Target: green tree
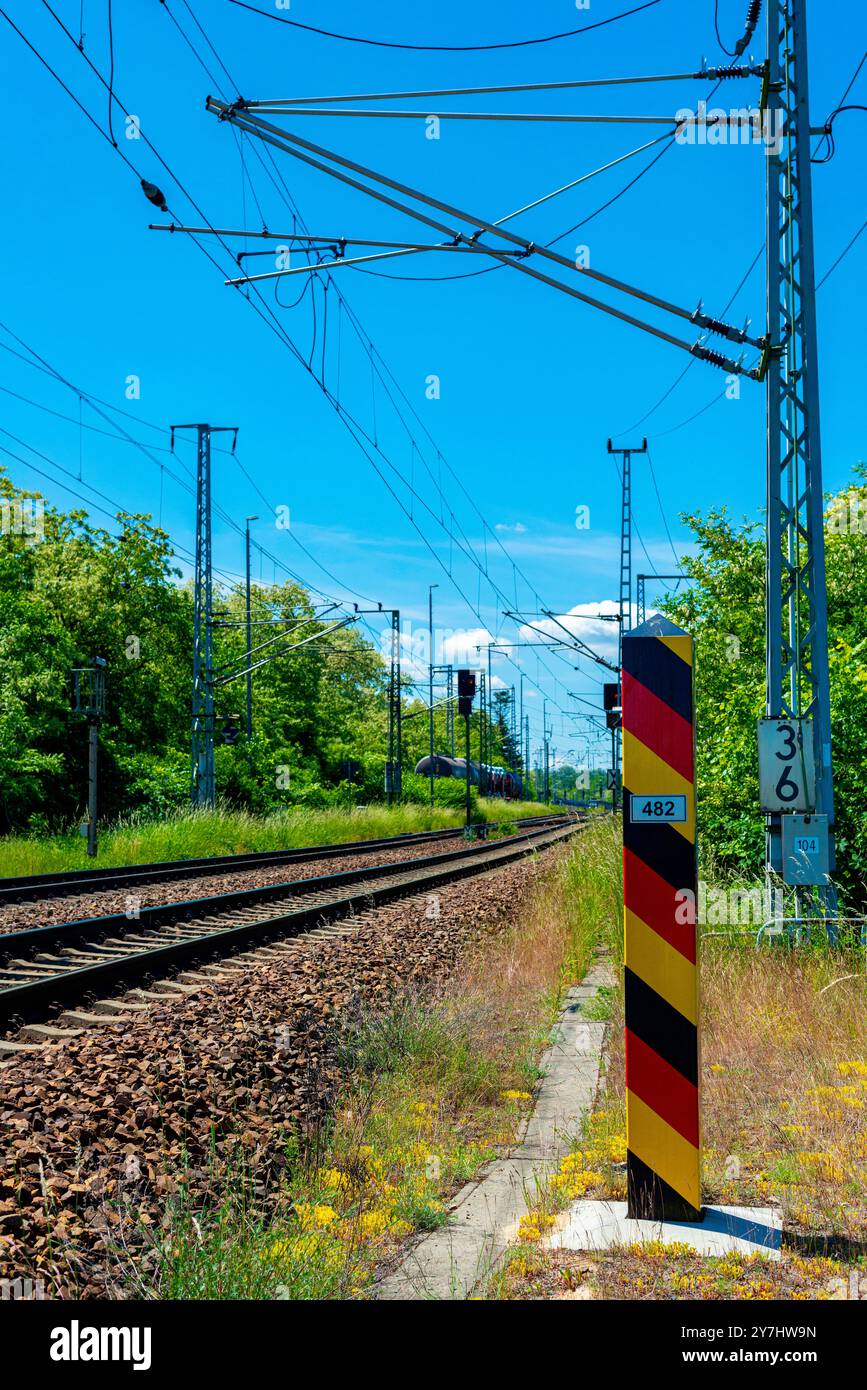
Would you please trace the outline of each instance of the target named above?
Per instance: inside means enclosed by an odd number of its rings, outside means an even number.
[[[756,723],[765,707],[764,618],[765,549],[763,527],[746,522],[736,525],[722,508],[703,516],[695,513],[684,518],[698,542],[698,553],[683,562],[693,584],[661,605],[669,617],[694,635],[696,646],[696,767],[701,835],[720,858],[750,873],[760,872],[764,851],[764,824],[758,810],[758,768]],[[854,890],[867,868],[867,827],[862,786],[867,759],[867,533],[867,493],[862,474],[849,490],[830,500],[826,516],[826,556],[828,591],[832,736],[834,744],[837,841],[843,887]]]

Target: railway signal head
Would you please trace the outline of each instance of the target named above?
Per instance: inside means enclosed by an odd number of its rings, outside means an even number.
[[[611,729],[618,729],[621,724],[621,709],[620,686],[617,681],[603,684],[603,705],[606,717],[606,728]]]
[[[468,670],[458,670],[458,702],[459,714],[467,719],[472,712],[472,705],[476,690],[476,677],[475,672]]]
[[[236,744],[240,733],[239,722],[235,716],[229,716],[223,721],[222,736],[222,742],[227,745],[232,745]]]

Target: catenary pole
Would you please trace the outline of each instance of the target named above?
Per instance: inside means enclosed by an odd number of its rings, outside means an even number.
[[[429,784],[430,806],[434,806],[434,713],[433,674],[434,650],[433,612],[433,602],[432,598],[433,590],[440,586],[435,583],[429,585]]]
[[[815,782],[815,812],[827,829],[829,869],[834,870],[834,805],[820,424],[808,76],[806,0],[770,0],[767,15],[768,71],[765,113],[770,138],[766,139],[767,243],[767,334],[772,346],[766,378],[767,434],[766,659],[767,716],[810,721]],[[766,818],[766,865],[769,875],[782,873],[782,812]],[[829,880],[806,900],[827,917],[837,913],[836,889]]]
[[[214,432],[231,432],[233,436],[233,453],[237,437],[237,427],[217,427],[203,423],[174,425],[170,428],[173,449],[175,431],[189,429],[196,430],[197,446],[195,566],[194,577],[193,676],[191,760],[191,799],[194,806],[212,808],[215,804],[215,727],[213,649],[213,611],[211,448],[211,437]]]
[[[251,553],[250,522],[259,518],[251,515],[245,518],[245,609],[246,631],[246,662],[247,666],[246,681],[246,734],[248,742],[252,737],[252,684],[251,657],[252,640],[251,623]]]

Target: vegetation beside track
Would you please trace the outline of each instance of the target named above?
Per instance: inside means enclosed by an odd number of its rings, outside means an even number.
[[[330,1119],[289,1154],[289,1170],[280,1199],[267,1215],[250,1198],[250,1184],[241,1173],[222,1184],[219,1197],[206,1212],[189,1203],[180,1184],[151,1291],[168,1298],[334,1298],[370,1296],[375,1277],[409,1235],[444,1223],[448,1198],[502,1147],[511,1143],[532,1099],[540,1055],[546,1048],[564,990],[583,976],[596,951],[613,944],[618,912],[608,865],[615,846],[611,824],[600,822],[562,853],[508,928],[493,935],[436,995],[402,994],[377,1011],[365,1008],[340,1021],[333,1039],[344,1080]]]
[[[0,532],[0,605],[4,611],[0,668],[0,832],[39,836],[59,833],[83,816],[87,794],[87,728],[73,710],[72,670],[99,656],[106,661],[106,715],[100,729],[99,808],[106,825],[135,814],[150,821],[182,810],[189,803],[191,662],[193,643],[193,588],[181,578],[169,536],[147,515],[119,513],[111,531],[92,523],[83,508],[65,512],[45,502],[37,543],[8,524]],[[260,574],[250,593],[254,633],[274,623],[292,633],[294,645],[256,668],[252,683],[252,738],[237,737],[245,695],[240,681],[221,688],[216,711],[216,782],[218,795],[233,807],[263,816],[297,807],[318,810],[384,801],[387,748],[390,629],[366,616],[341,627],[333,643],[333,614],[316,594],[294,581],[267,583]],[[405,800],[425,805],[428,784],[412,770],[430,747],[425,700],[406,679],[403,692],[402,789]],[[245,587],[214,580],[215,666],[245,665]],[[521,751],[513,745],[508,691],[493,692],[488,760],[495,765],[521,767]],[[421,632],[404,623],[401,640],[405,654],[426,663],[430,657]],[[22,492],[0,465],[0,502],[8,508],[41,494]],[[434,709],[435,745],[440,752],[451,746],[444,703]],[[554,788],[572,795],[577,769],[560,764],[551,771]],[[459,786],[444,784],[436,800],[459,810]],[[472,757],[480,756],[479,701],[471,718]],[[445,628],[437,639],[433,660],[443,662],[442,639],[456,634]],[[598,791],[605,775],[595,771],[589,785]],[[532,771],[525,782],[537,790]]]
[[[703,1200],[708,1203],[777,1208],[783,1220],[783,1249],[780,1263],[759,1258],[701,1258],[685,1247],[633,1246],[595,1256],[549,1251],[543,1241],[571,1200],[626,1198],[622,970],[615,988],[601,993],[590,1016],[609,1018],[604,1084],[598,1105],[535,1209],[522,1221],[521,1238],[490,1288],[494,1297],[706,1298],[737,1299],[860,1297],[867,1295],[867,1063],[864,1059],[864,948],[754,946],[752,935],[705,936],[701,947]],[[619,865],[613,856],[609,868],[620,898]]]
[[[295,808],[264,817],[228,808],[175,812],[160,820],[121,823],[101,833],[97,857],[88,859],[84,839],[76,833],[41,837],[12,836],[0,838],[0,877],[203,857],[223,854],[278,850],[348,842],[463,826],[465,813],[459,808],[408,803],[390,807],[378,805],[323,809]],[[534,802],[515,802],[473,797],[475,821],[513,826],[518,819],[559,812],[562,808]]]
[[[764,822],[759,813],[756,719],[765,713],[765,641],[763,605],[754,600],[765,584],[765,539],[763,523],[736,520],[722,508],[682,518],[693,533],[695,553],[684,558],[683,567],[691,582],[660,604],[665,613],[694,636],[696,647],[696,774],[698,803],[706,842],[725,866],[754,878],[761,876],[764,853]],[[857,464],[849,486],[830,499],[825,516],[831,710],[838,866],[835,877],[848,899],[863,905],[867,865],[867,830],[862,783],[867,750],[867,475],[864,464]]]

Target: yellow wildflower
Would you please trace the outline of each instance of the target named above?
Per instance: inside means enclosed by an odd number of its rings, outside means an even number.
[[[331,1206],[324,1204],[318,1204],[314,1207],[313,1214],[313,1224],[317,1227],[323,1229],[327,1229],[332,1223],[338,1219],[338,1214]]]
[[[363,1234],[375,1238],[383,1234],[388,1225],[388,1216],[385,1212],[378,1210],[372,1210],[361,1215],[360,1223]]]
[[[328,1190],[333,1191],[345,1192],[350,1186],[350,1180],[347,1174],[338,1169],[328,1168],[320,1172],[319,1176],[323,1187]]]

